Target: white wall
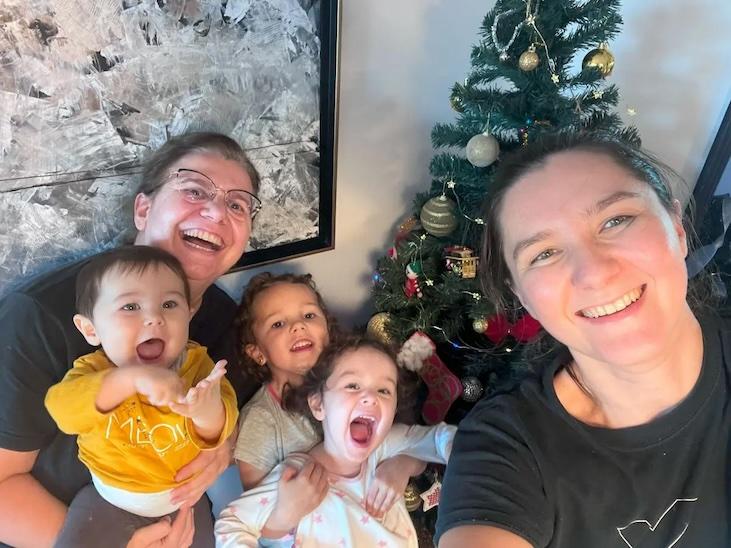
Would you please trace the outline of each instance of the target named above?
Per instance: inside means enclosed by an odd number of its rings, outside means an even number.
[[[340,111],[337,168],[336,237],[335,250],[265,267],[273,271],[311,272],[335,314],[346,324],[364,323],[372,312],[369,300],[370,280],[376,261],[391,243],[394,228],[409,211],[415,194],[429,185],[428,163],[431,157],[430,130],[436,122],[452,121],[454,113],[447,102],[452,83],[463,80],[469,70],[470,47],[478,41],[478,27],[493,2],[481,0],[342,0],[341,9]],[[728,0],[625,0],[623,32],[609,47],[617,59],[611,81],[619,86],[624,120],[639,127],[645,147],[656,153],[693,185],[731,97],[731,4]],[[261,269],[227,275],[221,283],[237,299],[246,280]],[[637,115],[629,117],[625,109],[633,108]]]

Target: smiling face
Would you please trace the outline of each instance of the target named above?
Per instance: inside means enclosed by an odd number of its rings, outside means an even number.
[[[361,465],[376,448],[382,443],[392,426],[396,410],[398,373],[396,364],[389,356],[371,347],[362,347],[345,353],[337,359],[323,393],[310,396],[309,403],[313,416],[322,423],[324,434],[323,448],[331,461],[332,471],[342,473],[357,473]]]
[[[187,341],[190,310],[186,299],[183,281],[171,270],[164,266],[150,266],[143,272],[129,271],[123,272],[113,267],[101,279],[98,297],[93,309],[92,319],[76,314],[73,321],[90,344],[95,346],[100,344],[111,361],[119,367],[134,365],[155,365],[167,368],[173,365],[184,349]]]
[[[326,316],[319,304],[317,296],[311,288],[303,284],[282,282],[276,283],[257,294],[252,304],[252,332],[256,343],[247,345],[245,351],[259,365],[268,367],[272,375],[273,382],[280,388],[287,382],[298,386],[304,374],[312,368],[329,339],[329,334]]]
[[[251,231],[251,221],[235,219],[227,211],[223,196],[220,192],[213,201],[190,203],[168,182],[151,195],[139,194],[135,200],[134,219],[138,233],[135,243],[162,248],[176,257],[181,263],[197,298],[216,279],[233,266],[244,253]],[[226,159],[215,153],[193,153],[182,158],[170,166],[170,174],[179,169],[190,169],[204,174],[223,190],[241,189],[253,192],[251,180],[244,168],[238,162]]]
[[[549,156],[541,166],[525,174],[506,192],[499,216],[504,258],[510,271],[512,288],[527,310],[557,339],[568,346],[577,362],[584,356],[607,363],[627,365],[657,358],[669,349],[680,325],[693,316],[686,303],[687,275],[684,260],[687,253],[686,238],[679,215],[666,209],[648,184],[638,180],[607,156],[595,152],[569,151]]]

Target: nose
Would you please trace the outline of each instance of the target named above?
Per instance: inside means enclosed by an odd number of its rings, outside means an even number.
[[[291,329],[293,332],[305,330],[305,322],[300,319],[297,320],[293,321],[291,324]]]
[[[216,189],[215,195],[209,196],[209,198],[202,207],[201,211],[201,215],[217,223],[223,221],[227,214],[225,200],[225,193],[220,189]]]
[[[150,327],[158,325],[164,325],[164,320],[162,315],[158,313],[150,313],[145,319],[144,324],[146,327]]]
[[[374,405],[377,399],[374,391],[369,389],[364,389],[361,395],[361,403],[367,405]]]
[[[572,280],[575,286],[585,288],[603,288],[619,271],[619,265],[616,259],[610,250],[600,244],[593,244],[589,245],[585,245],[580,248],[573,251],[572,272]]]

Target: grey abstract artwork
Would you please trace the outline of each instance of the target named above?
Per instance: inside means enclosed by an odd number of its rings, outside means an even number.
[[[140,165],[147,152],[161,145],[168,137],[190,130],[214,130],[229,134],[243,145],[262,176],[261,196],[264,207],[257,219],[249,247],[254,251],[308,238],[318,233],[320,108],[320,39],[318,35],[318,0],[3,0],[0,9],[0,294],[29,276],[131,238],[131,204],[138,182]]]

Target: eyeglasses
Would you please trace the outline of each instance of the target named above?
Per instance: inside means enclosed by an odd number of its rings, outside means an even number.
[[[241,189],[225,190],[215,185],[209,177],[197,171],[190,169],[179,169],[171,173],[171,182],[175,190],[179,192],[186,202],[199,204],[214,201],[219,191],[224,192],[224,201],[227,211],[235,220],[252,220],[261,208],[261,200],[251,192]]]

